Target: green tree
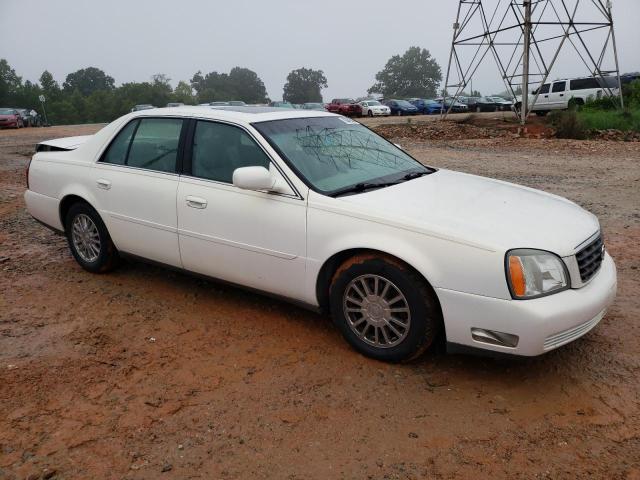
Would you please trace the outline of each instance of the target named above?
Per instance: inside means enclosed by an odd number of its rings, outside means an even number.
[[[387,97],[420,97],[427,98],[436,96],[437,89],[442,77],[440,66],[431,56],[428,50],[417,47],[410,47],[402,56],[394,55],[387,63],[384,69],[376,74],[376,83],[368,89],[368,93],[379,93]]]
[[[234,100],[240,100],[249,103],[264,103],[268,102],[267,94],[265,86],[263,82],[257,74],[257,73],[249,69],[240,67],[235,67],[229,72],[228,80],[235,90],[235,96]]]
[[[268,100],[264,84],[257,74],[249,69],[240,67],[236,67],[231,70],[229,74],[215,72],[211,72],[204,75],[199,71],[193,76],[190,82],[191,86],[197,93],[198,102],[204,103],[214,101],[242,100],[248,103],[264,103]]]
[[[188,83],[184,81],[180,81],[176,87],[173,92],[173,100],[177,102],[188,104],[193,104],[194,100],[193,89]]]
[[[12,106],[16,99],[16,97],[22,85],[22,80],[10,66],[5,59],[0,59],[0,105],[5,106]]]
[[[55,80],[52,75],[49,71],[45,70],[40,77],[39,81],[43,92],[46,98],[46,101],[54,101],[60,98],[61,90],[59,84]]]
[[[64,92],[72,92],[77,89],[82,95],[87,96],[97,90],[111,90],[115,88],[115,83],[113,78],[109,76],[103,71],[94,67],[90,67],[68,74],[63,85]]]
[[[284,86],[283,100],[293,103],[298,104],[309,102],[322,102],[322,97],[321,90],[328,86],[327,80],[322,70],[316,70],[303,68],[291,71],[287,77],[287,81]]]

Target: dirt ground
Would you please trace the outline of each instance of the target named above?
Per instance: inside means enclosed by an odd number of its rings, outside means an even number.
[[[619,279],[618,298],[599,326],[582,339],[539,358],[514,361],[447,355],[436,349],[410,365],[391,365],[369,360],[352,351],[326,318],[269,298],[146,265],[128,263],[110,275],[92,275],[80,269],[68,251],[65,240],[37,224],[23,209],[24,168],[37,140],[90,133],[96,126],[0,131],[0,479],[153,479],[224,478],[341,479],[504,478],[572,479],[581,478],[640,479],[640,143],[521,139],[506,136],[459,140],[400,138],[393,139],[425,163],[516,182],[568,197],[600,216],[608,249],[617,262]]]

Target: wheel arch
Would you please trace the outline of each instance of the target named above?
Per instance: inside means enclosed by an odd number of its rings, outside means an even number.
[[[82,196],[74,193],[70,193],[63,196],[59,204],[59,213],[60,221],[66,232],[66,216],[71,206],[77,203],[84,203],[91,207],[101,218],[100,214],[92,203]]]
[[[316,278],[316,295],[319,306],[323,312],[329,313],[330,309],[329,304],[329,290],[333,277],[341,265],[349,259],[359,255],[374,255],[382,257],[405,266],[416,274],[420,276],[431,293],[435,301],[440,312],[440,318],[442,318],[442,308],[438,297],[434,287],[427,277],[408,261],[393,254],[379,249],[362,247],[345,249],[335,253],[323,263]]]

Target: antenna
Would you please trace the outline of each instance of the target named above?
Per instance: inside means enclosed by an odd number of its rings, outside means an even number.
[[[604,93],[620,106],[624,108],[612,11],[611,0],[459,0],[443,94],[444,100],[451,99],[448,110],[442,114],[441,119],[446,117],[489,53],[494,59],[507,91],[514,101],[516,115],[524,126],[540,93],[540,88],[547,80],[562,50],[571,47],[585,66],[588,74],[598,79]],[[516,100],[521,91],[521,102]],[[534,92],[530,101],[529,92]],[[611,83],[614,73],[616,81]]]

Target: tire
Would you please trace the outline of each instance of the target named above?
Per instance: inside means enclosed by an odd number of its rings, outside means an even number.
[[[363,254],[351,258],[341,265],[333,276],[329,293],[331,313],[335,323],[348,343],[359,352],[368,357],[387,362],[400,362],[409,361],[419,356],[433,343],[439,332],[442,324],[442,318],[435,296],[429,286],[419,274],[403,263],[392,258],[377,254]],[[372,295],[377,280],[377,295]],[[366,304],[367,314],[362,306]],[[399,296],[403,297],[393,302]],[[388,310],[395,309],[395,313]]]
[[[373,117],[373,112],[370,110],[368,110],[368,114],[367,112],[368,117]]]
[[[549,112],[545,110],[546,111],[535,111],[534,113],[538,116],[542,117],[546,116]]]
[[[65,219],[65,232],[70,250],[76,261],[86,270],[93,273],[104,273],[112,270],[117,266],[119,259],[118,253],[103,222],[98,214],[92,207],[85,203],[75,203],[70,207]]]

